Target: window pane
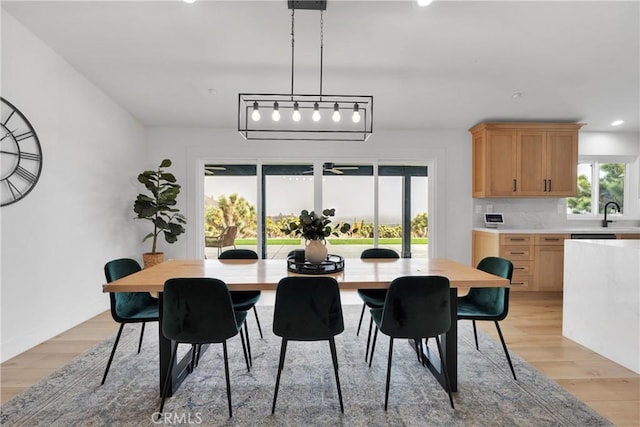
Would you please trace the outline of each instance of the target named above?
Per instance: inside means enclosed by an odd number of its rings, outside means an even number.
[[[205,255],[209,258],[217,258],[219,249],[215,246],[210,246],[208,242],[213,242],[215,236],[219,236],[226,227],[233,225],[239,227],[235,242],[236,246],[256,250],[257,222],[256,199],[256,168],[252,165],[206,165],[204,184],[205,193],[204,205],[205,213],[204,217],[205,239]],[[221,249],[229,249],[229,246]]]
[[[620,206],[621,212],[623,211],[624,193],[624,186],[625,164],[621,163],[602,163],[599,168],[599,213],[603,213],[605,204],[610,201],[614,201]]]
[[[580,163],[578,166],[578,193],[577,197],[567,198],[567,212],[571,214],[587,214],[591,213],[592,187],[592,175],[593,165],[590,163]]]
[[[373,236],[374,188],[373,170],[372,166],[362,165],[335,165],[336,173],[326,169],[323,173],[323,208],[336,208],[336,217],[331,222],[338,223],[348,222],[352,227],[351,231],[348,236],[333,237],[329,238],[329,245],[340,245],[340,247],[328,248],[330,253],[337,254],[346,257],[358,257],[365,248],[373,246],[372,241]]]

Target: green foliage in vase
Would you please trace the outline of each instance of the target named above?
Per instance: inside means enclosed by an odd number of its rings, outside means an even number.
[[[144,237],[143,242],[150,238],[153,238],[151,253],[156,253],[158,235],[162,232],[167,243],[175,243],[179,235],[185,232],[184,224],[186,224],[186,219],[175,206],[177,202],[176,200],[181,188],[173,174],[165,171],[173,163],[168,159],[164,159],[156,171],[144,171],[138,175],[138,181],[152,194],[139,194],[134,203],[134,211],[137,215],[137,219],[147,219],[153,224],[153,230]]]
[[[317,214],[313,211],[302,210],[297,221],[292,221],[285,225],[281,230],[285,235],[301,236],[308,240],[316,240],[323,239],[332,235],[338,236],[342,233],[347,233],[351,229],[351,225],[347,223],[332,225],[330,217],[335,216],[335,209],[324,209],[321,214]]]

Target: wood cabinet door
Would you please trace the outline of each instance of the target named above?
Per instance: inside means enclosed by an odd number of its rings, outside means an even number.
[[[518,167],[517,178],[517,194],[521,196],[545,196],[546,163],[544,155],[545,136],[545,132],[541,131],[519,131],[517,138],[517,163]]]
[[[493,130],[487,132],[487,138],[486,142],[487,146],[487,196],[511,196],[515,195],[516,166],[517,153],[516,144],[516,131],[512,130]]]
[[[556,245],[549,245],[547,246],[535,246],[535,262],[534,289],[537,291],[563,291],[564,253],[564,246]]]
[[[568,196],[573,197],[577,195],[577,185],[578,143],[577,132],[571,131],[548,131],[546,137],[545,151],[546,163],[546,172],[547,186],[545,194],[549,196]]]

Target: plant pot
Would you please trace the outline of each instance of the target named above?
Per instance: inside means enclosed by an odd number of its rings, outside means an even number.
[[[307,261],[315,264],[319,264],[327,258],[328,251],[326,247],[326,242],[324,239],[318,240],[307,240],[305,244],[305,254]]]
[[[144,253],[143,256],[143,262],[144,268],[147,268],[152,267],[163,262],[164,260],[164,253],[162,252],[157,252],[155,253]]]

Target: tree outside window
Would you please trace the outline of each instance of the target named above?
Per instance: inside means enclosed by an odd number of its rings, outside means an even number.
[[[576,197],[567,199],[567,210],[569,214],[586,215],[591,215],[602,214],[606,203],[610,201],[614,201],[620,205],[622,212],[624,205],[624,188],[626,164],[622,163],[601,163],[596,161],[589,163],[580,163],[578,166],[578,193]],[[592,185],[593,182],[598,182],[597,186]]]

